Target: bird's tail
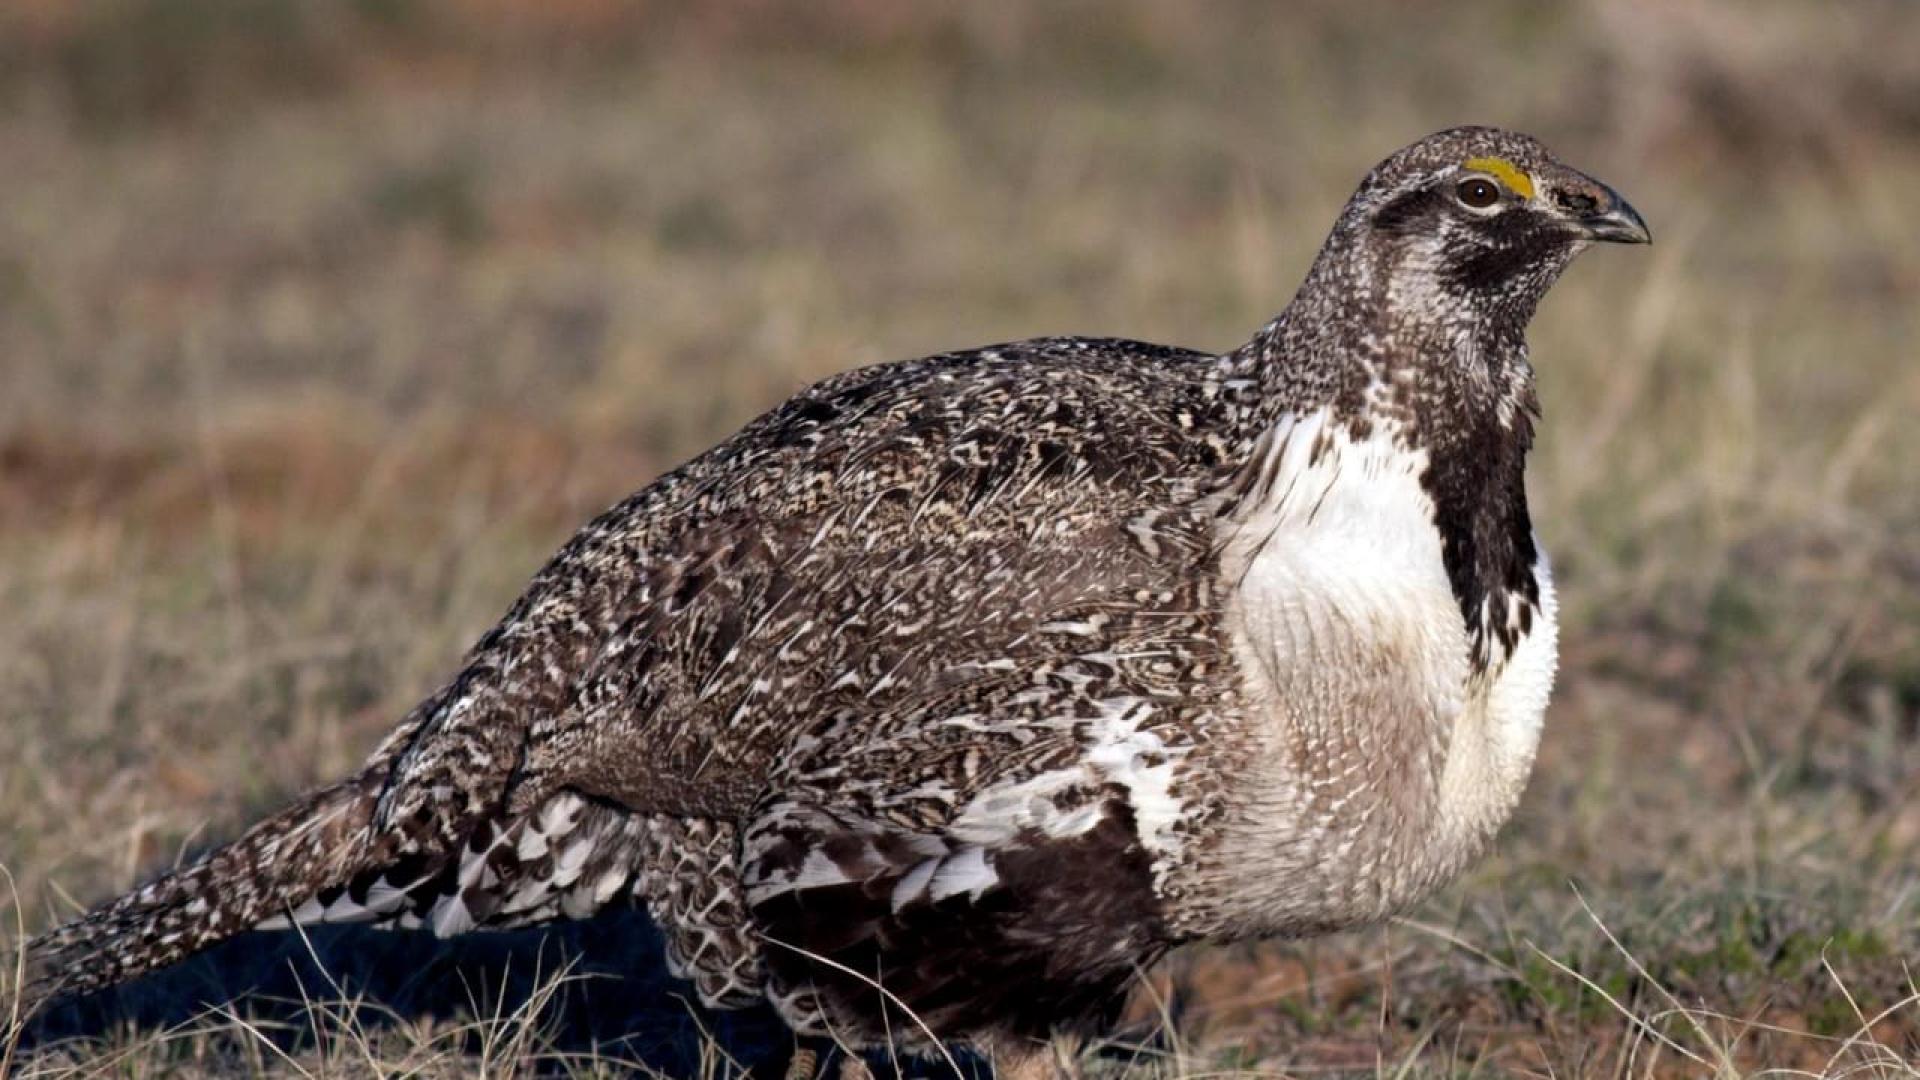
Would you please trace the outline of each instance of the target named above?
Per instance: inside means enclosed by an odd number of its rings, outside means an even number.
[[[133,979],[247,930],[305,900],[330,883],[346,881],[376,858],[370,828],[377,790],[361,777],[318,791],[252,827],[239,838],[25,945],[28,979],[22,995],[29,1011],[52,998],[90,991]]]
[[[29,1010],[53,998],[87,992],[136,978],[248,930],[331,923],[431,929],[437,936],[529,925],[561,917],[582,918],[631,893],[646,845],[646,821],[621,808],[562,790],[523,814],[454,822],[447,830],[461,841],[448,850],[376,827],[379,776],[372,772],[317,793],[251,828],[239,839],[28,944],[29,981],[24,994]]]

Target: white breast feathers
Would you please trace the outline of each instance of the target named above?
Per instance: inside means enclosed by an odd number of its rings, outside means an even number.
[[[1554,602],[1544,558],[1539,566],[1541,606],[1513,653],[1476,674],[1465,620],[1447,577],[1433,503],[1421,485],[1428,457],[1379,420],[1360,438],[1323,410],[1286,421],[1268,436],[1242,500],[1225,524],[1225,585],[1231,592],[1228,624],[1249,700],[1245,745],[1251,757],[1222,848],[1265,893],[1227,904],[1234,921],[1266,930],[1325,928],[1379,917],[1422,897],[1477,856],[1512,811],[1531,768],[1555,661]]]

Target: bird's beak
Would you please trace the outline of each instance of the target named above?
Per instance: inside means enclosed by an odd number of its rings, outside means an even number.
[[[1577,216],[1575,220],[1588,236],[1597,241],[1639,244],[1651,243],[1651,233],[1644,220],[1634,207],[1615,191],[1606,185],[1594,181],[1594,208]]]

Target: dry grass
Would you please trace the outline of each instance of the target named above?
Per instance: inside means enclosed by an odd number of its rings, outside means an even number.
[[[573,524],[812,378],[852,365],[1032,334],[1090,331],[1228,348],[1281,305],[1355,177],[1384,152],[1438,126],[1473,120],[1527,128],[1629,192],[1660,237],[1651,252],[1590,254],[1542,311],[1533,337],[1547,413],[1533,491],[1566,598],[1566,668],[1534,785],[1494,859],[1407,921],[1369,934],[1191,952],[1156,971],[1132,1024],[1090,1067],[1155,1075],[1913,1076],[1919,1070],[1920,806],[1920,249],[1920,10],[1909,4],[1670,3],[1466,6],[1171,4],[898,6],[886,2],[524,5],[501,0],[34,1],[0,13],[0,742],[0,860],[14,876],[4,923],[39,930],[352,764],[498,613]],[[655,972],[657,948],[631,921],[458,947],[365,935],[245,943],[0,1048],[0,1068],[24,1075],[618,1073],[637,1060],[675,1076],[737,1074],[731,1051],[771,1037],[752,1020],[694,1017]],[[202,1015],[196,1004],[257,984],[284,998]]]

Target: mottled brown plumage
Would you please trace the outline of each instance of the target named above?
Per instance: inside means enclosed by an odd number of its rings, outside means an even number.
[[[165,876],[34,943],[41,995],[87,990],[132,977],[251,927],[340,920],[431,926],[437,933],[526,924],[638,897],[664,928],[670,961],[717,1008],[769,998],[796,1030],[867,1044],[920,1040],[903,1006],[939,1035],[1005,1053],[1023,1038],[1102,1024],[1139,968],[1188,939],[1321,932],[1383,916],[1422,897],[1483,850],[1525,783],[1553,665],[1552,590],[1527,512],[1522,472],[1536,410],[1523,332],[1541,295],[1590,241],[1647,238],[1632,208],[1522,135],[1458,128],[1409,146],[1367,175],[1289,308],[1239,350],[1220,356],[1110,339],[1042,339],[852,371],[810,388],[599,517],[566,544],[447,685],[418,706],[356,776],[312,796],[184,870]]]

